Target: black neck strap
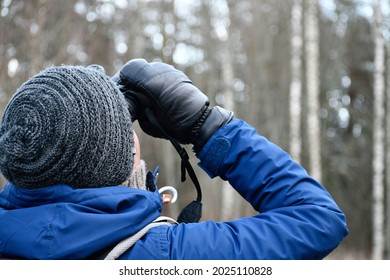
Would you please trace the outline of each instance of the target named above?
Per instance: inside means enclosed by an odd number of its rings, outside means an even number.
[[[186,179],[186,171],[187,171],[196,189],[197,193],[197,198],[184,208],[179,215],[177,219],[178,223],[190,223],[197,222],[200,220],[202,213],[202,202],[201,204],[202,197],[202,193],[201,189],[200,184],[194,171],[189,161],[189,157],[185,149],[181,146],[179,142],[170,136],[160,124],[152,109],[148,107],[145,110],[146,115],[151,123],[161,131],[164,135],[172,144],[175,148],[181,158],[181,180],[183,183]]]

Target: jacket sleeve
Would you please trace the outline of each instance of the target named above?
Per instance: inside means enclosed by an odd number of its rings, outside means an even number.
[[[200,166],[212,177],[219,176],[224,180],[228,180],[240,195],[248,201],[259,214],[227,222],[218,222],[208,221],[195,224],[181,224],[169,230],[168,238],[171,245],[170,257],[176,259],[322,259],[335,248],[348,233],[345,217],[331,196],[321,184],[308,175],[304,168],[292,160],[286,152],[257,133],[255,129],[242,120],[233,119],[230,123],[224,126],[215,133],[205,146],[198,156],[200,160]]]

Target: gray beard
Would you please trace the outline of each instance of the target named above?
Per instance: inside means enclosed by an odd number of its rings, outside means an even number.
[[[130,187],[142,189],[146,190],[146,164],[144,160],[141,160],[139,166],[133,170],[129,178],[123,185]]]

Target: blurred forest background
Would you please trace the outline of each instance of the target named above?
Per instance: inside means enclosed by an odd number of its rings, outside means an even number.
[[[199,88],[210,97],[210,102],[233,110],[235,114],[257,128],[260,133],[286,150],[328,189],[347,216],[350,234],[328,259],[390,259],[390,121],[390,76],[390,43],[389,0],[289,0],[164,0],[160,1],[124,0],[71,0],[67,1],[31,0],[22,1],[2,0],[0,10],[0,111],[1,115],[9,99],[18,87],[31,76],[51,65],[70,64],[84,65],[97,64],[104,66],[108,75],[112,75],[130,59],[142,57],[150,61],[161,61],[172,64],[186,73]],[[165,209],[164,213],[175,218],[183,207],[196,197],[190,180],[180,183],[180,159],[170,142],[143,134],[135,122],[142,146],[141,154],[151,170],[160,165],[159,185],[173,185],[179,190],[179,201]],[[203,194],[203,219],[226,220],[254,214],[253,209],[226,184],[219,179],[211,179],[199,168],[190,148],[186,147],[202,186]],[[0,178],[1,187],[5,182],[4,178]]]

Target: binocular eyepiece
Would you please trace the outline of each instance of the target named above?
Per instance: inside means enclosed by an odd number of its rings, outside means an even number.
[[[139,117],[141,113],[141,106],[137,100],[135,96],[136,93],[130,89],[125,87],[125,85],[123,85],[118,71],[113,77],[112,75],[111,79],[116,85],[120,91],[124,96],[127,103],[127,106],[130,113],[132,122],[136,121]]]
[[[127,106],[130,113],[132,122],[136,121],[139,117],[141,112],[141,107],[135,96],[135,92],[125,88],[125,86],[118,84],[119,89],[123,94],[127,103]]]

